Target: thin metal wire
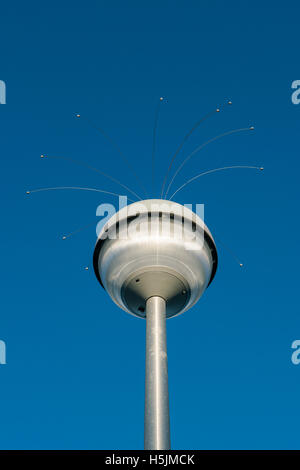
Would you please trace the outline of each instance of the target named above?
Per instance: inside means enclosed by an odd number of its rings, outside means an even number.
[[[103,129],[97,126],[91,121],[85,117],[84,116],[83,118],[81,114],[76,114],[76,117],[80,118],[87,122],[90,126],[99,132],[105,137],[116,150],[125,164],[135,177],[138,183],[145,193],[147,198],[148,196],[147,191],[142,182],[140,178],[138,177],[133,168],[116,143]]]
[[[242,169],[240,168],[248,169],[252,169],[263,170],[263,167],[253,166],[239,165],[235,165],[237,166],[230,166],[217,168],[206,171],[199,174],[190,179],[178,188],[172,195],[168,200],[172,200],[175,195],[181,190],[189,184],[202,176],[212,173],[224,170],[231,169]]]
[[[66,235],[63,235],[62,238],[64,240],[71,237],[72,236],[78,233],[91,226],[95,224],[95,222],[93,222],[88,224],[87,224],[78,228],[75,230],[71,232]]]
[[[223,247],[233,258],[238,263],[240,267],[243,267],[244,265],[238,257],[224,242],[220,240],[221,239],[214,234],[214,239],[223,246]]]
[[[113,195],[117,197],[119,197],[122,195],[112,192],[98,189],[98,188],[75,187],[71,186],[72,187],[66,187],[62,186],[60,187],[59,187],[40,188],[28,191],[26,191],[26,194],[28,194],[45,191],[62,190],[76,190],[89,191],[98,192],[106,194]],[[131,199],[127,198],[130,202],[136,202]]]
[[[166,200],[169,191],[174,181],[174,180],[183,167],[192,156],[211,143],[223,137],[236,133],[252,130],[255,128],[253,127],[248,127],[246,128],[241,128],[228,131],[218,135],[211,139],[210,139],[199,146],[192,152],[188,155],[178,168],[172,178],[165,193],[164,197]]]
[[[118,184],[139,199],[142,200],[142,198],[136,193],[128,187],[115,178],[103,172],[98,169],[91,166],[82,161],[67,157],[57,156],[41,155],[41,158],[53,159],[64,160],[71,162],[80,166],[86,167],[87,168],[93,171],[98,173],[117,184]]]
[[[212,111],[211,111],[204,115],[201,119],[197,121],[187,134],[186,134],[178,147],[172,157],[163,182],[161,192],[161,199],[163,198],[163,194],[165,187],[167,179],[173,164],[178,154],[182,148],[185,143],[188,139],[200,125],[202,123],[212,116],[216,113],[220,112],[220,108],[217,108]],[[229,101],[225,104],[230,105],[233,103]]]

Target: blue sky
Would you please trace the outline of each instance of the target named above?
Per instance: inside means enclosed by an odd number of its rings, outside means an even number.
[[[177,177],[175,187],[203,170],[229,165],[264,165],[265,172],[235,170],[208,175],[186,187],[175,200],[180,203],[205,203],[205,220],[216,239],[219,253],[219,268],[214,281],[195,308],[168,322],[169,375],[172,449],[299,449],[299,409],[300,367],[291,363],[291,343],[300,338],[299,293],[299,142],[300,106],[291,102],[291,83],[300,78],[299,55],[299,2],[167,1],[59,1],[45,2],[6,2],[1,5],[0,25],[1,53],[0,80],[6,81],[7,105],[0,105],[1,135],[1,300],[0,337],[7,345],[7,365],[0,365],[0,449],[143,449],[144,359],[145,322],[117,309],[97,282],[91,264],[95,241],[96,207],[103,202],[116,203],[115,198],[95,193],[59,191],[25,195],[27,189],[51,186],[90,186],[118,192],[118,186],[96,173],[62,161],[40,159],[40,154],[68,157],[85,161],[137,189],[136,181],[113,147],[87,121],[75,119],[79,112],[111,135],[130,161],[150,193],[153,117],[159,96],[165,97],[160,113],[157,137],[156,181],[153,197],[157,196],[172,153],[186,133],[200,117],[230,99],[234,104],[205,122],[193,135],[178,158],[178,163],[198,145],[224,131],[254,125],[255,132],[232,135],[211,144],[192,160]],[[93,225],[63,242],[60,236],[87,224]],[[242,270],[223,245],[228,246],[244,263]]]

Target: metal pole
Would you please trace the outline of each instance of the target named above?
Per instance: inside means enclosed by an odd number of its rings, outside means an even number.
[[[169,401],[168,386],[167,353],[166,338],[166,303],[164,299],[160,297],[150,297],[146,303],[146,369],[145,392],[145,423],[144,444],[145,450],[170,450],[170,445]]]

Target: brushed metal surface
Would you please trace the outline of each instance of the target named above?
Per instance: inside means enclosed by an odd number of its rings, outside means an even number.
[[[147,300],[146,307],[146,368],[145,391],[145,412],[144,435],[144,446],[146,450],[169,450],[171,445],[170,440],[169,397],[168,386],[167,352],[166,333],[166,303],[161,297],[153,297]]]
[[[124,209],[114,215],[102,231],[97,243],[101,243],[100,248],[95,247],[96,260],[94,260],[95,272],[99,274],[103,286],[116,304],[126,311],[140,317],[144,317],[144,312],[139,311],[135,300],[124,293],[131,280],[138,272],[140,276],[150,270],[155,271],[169,272],[185,284],[185,289],[178,288],[178,296],[180,289],[190,292],[187,301],[182,303],[180,310],[176,301],[172,312],[170,308],[171,302],[167,302],[167,313],[168,317],[182,313],[193,306],[200,298],[211,280],[215,265],[216,251],[212,238],[208,244],[207,238],[210,234],[203,221],[193,212],[185,213],[185,219],[189,218],[190,224],[183,232],[183,218],[176,214],[179,204],[163,201],[164,210],[151,213],[151,224],[149,224],[149,211],[151,201],[141,201],[146,203],[143,212],[139,213],[138,218],[132,215],[131,206],[139,206],[135,204],[128,206],[126,214],[131,214],[129,219],[125,218]],[[146,289],[144,303],[139,307],[145,308],[145,302],[150,296],[163,295],[158,283],[152,282],[148,285],[154,290]],[[108,228],[113,230],[117,236],[113,239],[101,239],[107,232]],[[165,219],[169,223],[170,229],[169,234],[162,230]],[[195,231],[198,236],[193,238]],[[130,220],[130,225],[125,221]],[[132,294],[132,284],[130,288]]]

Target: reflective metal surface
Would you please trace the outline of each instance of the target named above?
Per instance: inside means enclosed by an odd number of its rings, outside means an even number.
[[[146,304],[146,369],[145,392],[145,417],[144,440],[144,446],[146,450],[170,450],[170,437],[169,406],[168,380],[167,357],[166,332],[166,305],[164,300],[159,297],[151,297]]]
[[[216,268],[217,256],[215,246],[210,233],[202,220],[190,210],[184,210],[184,219],[179,213],[183,214],[183,206],[169,201],[147,200],[141,208],[141,203],[133,204],[123,209],[112,217],[101,232],[95,249],[94,266],[96,275],[115,303],[121,308],[137,316],[145,317],[145,302],[150,296],[159,295],[165,298],[167,302],[167,316],[170,317],[183,312],[192,307],[199,299],[212,279]],[[142,303],[140,297],[141,289],[134,290],[133,278],[139,278],[146,279],[148,271],[170,273],[169,280],[178,279],[177,301],[172,303],[164,294],[163,290],[157,288],[153,282],[148,282],[149,288],[143,291],[145,295]],[[157,205],[158,209],[149,215],[149,211],[153,208],[153,204]],[[189,293],[181,301],[180,294],[185,291]],[[114,239],[106,237],[108,233],[116,234]],[[140,210],[137,217],[136,210]]]
[[[145,392],[145,450],[170,450],[169,402],[166,335],[166,319],[179,314],[192,307],[197,302],[213,279],[217,268],[217,251],[211,234],[201,218],[190,210],[186,210],[179,204],[164,200],[146,200],[126,206],[113,216],[102,229],[95,248],[93,261],[96,277],[115,303],[125,311],[142,318],[146,318],[146,369]]]

